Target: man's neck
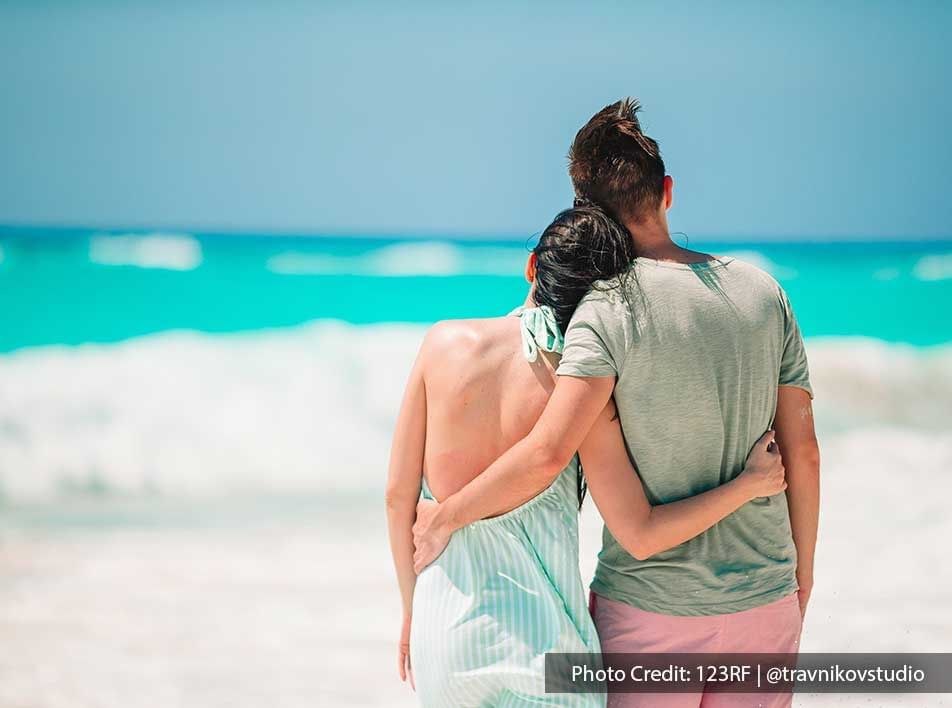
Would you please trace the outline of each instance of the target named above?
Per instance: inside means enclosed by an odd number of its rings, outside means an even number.
[[[711,259],[709,255],[681,247],[672,240],[666,223],[655,221],[644,221],[638,222],[626,221],[624,225],[633,239],[636,256],[657,260],[692,263]]]

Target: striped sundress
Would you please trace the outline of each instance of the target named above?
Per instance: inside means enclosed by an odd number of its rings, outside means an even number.
[[[599,652],[598,637],[587,607],[578,565],[577,477],[580,473],[576,457],[546,490],[520,507],[498,517],[478,521],[455,532],[442,555],[419,575],[414,593],[410,645],[415,683],[423,706],[454,708],[497,706],[605,706],[605,694],[545,694],[544,655],[548,652]],[[539,349],[560,352],[562,339],[553,314],[548,308],[520,308],[513,313],[522,317],[523,346],[527,359],[534,362]],[[424,483],[424,497],[433,497]]]

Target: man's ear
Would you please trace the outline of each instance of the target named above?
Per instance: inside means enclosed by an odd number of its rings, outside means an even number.
[[[535,252],[531,252],[527,260],[525,270],[525,278],[527,282],[531,284],[534,283],[536,275],[536,266],[537,258]]]
[[[673,201],[673,178],[669,175],[665,175],[664,180],[664,200],[663,198],[664,207],[666,211],[671,208]]]

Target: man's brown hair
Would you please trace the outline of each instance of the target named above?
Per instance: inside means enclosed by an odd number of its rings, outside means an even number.
[[[659,206],[664,193],[665,167],[657,143],[643,133],[636,114],[642,107],[637,99],[627,98],[606,107],[594,115],[578,132],[569,152],[569,171],[577,197],[593,202],[607,211],[616,219],[638,221]]]

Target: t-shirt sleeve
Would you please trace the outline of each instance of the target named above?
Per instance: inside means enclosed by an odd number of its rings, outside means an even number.
[[[805,390],[813,398],[814,394],[810,381],[808,362],[802,335],[791,305],[785,292],[781,289],[780,293],[784,319],[783,346],[779,377],[779,386],[793,386]]]
[[[562,358],[556,371],[557,375],[563,375],[581,377],[594,377],[617,376],[619,372],[617,359],[616,328],[607,328],[606,323],[612,321],[611,305],[606,297],[590,294],[580,304],[573,315],[565,334]]]

